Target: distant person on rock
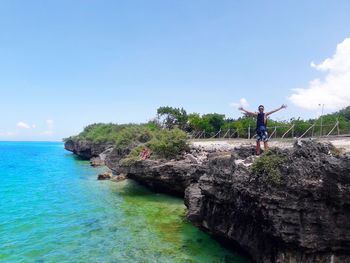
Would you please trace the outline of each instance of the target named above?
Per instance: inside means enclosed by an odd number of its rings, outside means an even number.
[[[144,148],[142,152],[141,151],[140,156],[141,160],[145,160],[149,158],[150,158],[151,153],[149,149],[148,148]]]
[[[242,107],[239,107],[239,110],[243,111],[248,116],[252,116],[256,117],[256,133],[255,138],[256,136],[256,153],[258,156],[261,152],[261,148],[260,143],[262,140],[264,143],[264,150],[268,149],[268,139],[269,139],[266,126],[267,124],[267,117],[273,113],[274,113],[282,109],[287,108],[287,105],[283,104],[282,106],[274,110],[264,113],[264,106],[262,105],[261,104],[258,108],[258,112],[251,112],[246,110]]]

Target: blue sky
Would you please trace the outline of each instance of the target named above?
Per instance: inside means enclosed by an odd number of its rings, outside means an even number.
[[[96,122],[143,122],[153,118],[158,107],[165,106],[183,107],[189,112],[208,113],[217,112],[233,118],[239,117],[238,104],[243,97],[248,103],[247,108],[254,111],[259,104],[264,104],[266,109],[273,109],[286,102],[288,109],[274,115],[280,120],[295,117],[310,118],[321,114],[319,104],[325,104],[325,112],[330,112],[350,103],[350,97],[348,89],[350,67],[345,61],[350,61],[350,1],[214,1],[163,0],[123,1],[27,1],[5,0],[0,2],[0,86],[1,90],[0,107],[2,114],[0,125],[0,140],[59,140],[63,137],[78,133],[88,124]]]

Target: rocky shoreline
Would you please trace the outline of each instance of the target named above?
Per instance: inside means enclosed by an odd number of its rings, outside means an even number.
[[[256,158],[253,146],[207,148],[196,145],[192,146],[191,151],[174,160],[151,160],[137,161],[131,165],[120,164],[120,159],[127,154],[107,144],[94,144],[87,142],[74,142],[68,141],[64,144],[66,149],[85,159],[95,158],[93,163],[104,164],[116,174],[122,174],[143,184],[158,192],[163,192],[183,197],[188,210],[187,215],[188,219],[211,234],[238,246],[250,255],[255,262],[350,262],[350,155],[342,152],[330,144],[323,144],[312,141],[301,141],[286,149],[277,148],[272,150],[274,154],[271,158],[283,156],[283,163],[279,163],[277,170],[255,172],[252,168]],[[267,159],[267,166],[262,168],[267,169],[274,159]]]

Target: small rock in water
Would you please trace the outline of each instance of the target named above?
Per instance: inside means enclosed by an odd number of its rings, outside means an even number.
[[[127,179],[127,176],[124,174],[119,174],[121,175],[114,176],[111,180],[111,181],[116,182],[117,182]]]
[[[113,176],[112,171],[108,171],[104,172],[100,174],[99,174],[97,179],[100,180],[108,180],[112,179]]]

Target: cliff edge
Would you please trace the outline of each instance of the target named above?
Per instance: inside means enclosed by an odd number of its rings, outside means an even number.
[[[251,255],[256,262],[350,262],[350,156],[346,154],[342,155],[332,145],[316,143],[311,141],[304,141],[295,144],[292,149],[275,149],[267,157],[261,156],[262,160],[248,161],[234,152],[229,156],[220,156],[213,158],[209,161],[207,173],[199,179],[198,183],[191,184],[186,190],[185,203],[188,208],[188,218],[197,225],[205,229],[215,236],[220,236],[237,244]]]
[[[320,262],[350,262],[350,155],[341,151],[330,144],[308,140],[296,142],[293,147],[271,149],[259,157],[255,156],[253,146],[239,147],[234,149],[228,148],[223,150],[194,147],[188,152],[173,160],[139,160],[128,164],[121,161],[127,153],[117,149],[111,150],[108,145],[70,145],[67,140],[65,148],[86,158],[103,153],[109,149],[105,159],[108,167],[117,173],[123,173],[156,191],[183,196],[187,210],[187,216],[190,221],[213,235],[227,241],[245,251],[257,262]]]

